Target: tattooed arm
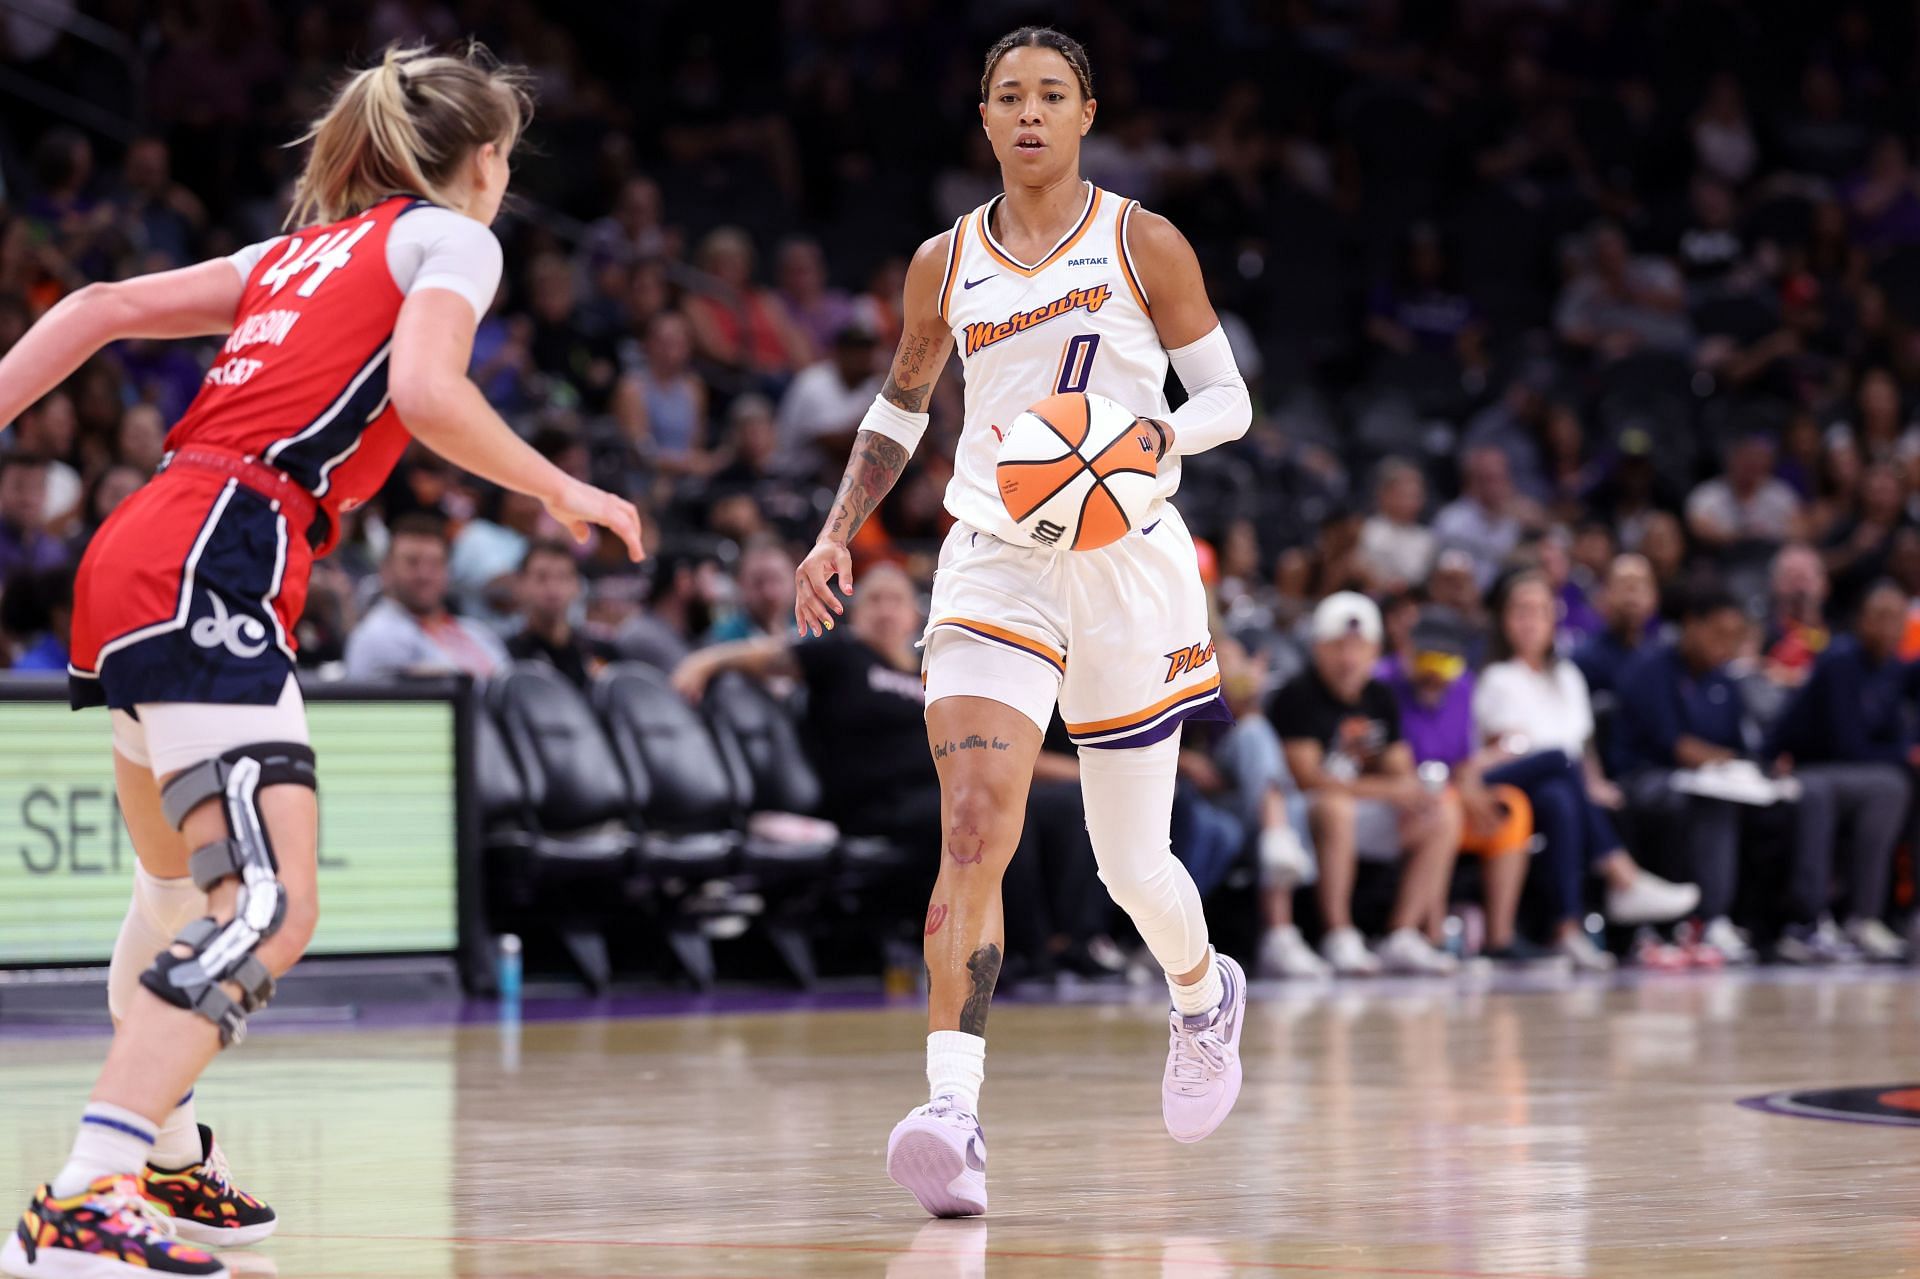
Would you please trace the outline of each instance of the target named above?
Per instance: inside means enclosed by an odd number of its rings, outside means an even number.
[[[795,619],[801,633],[816,635],[832,628],[845,606],[828,585],[837,576],[842,594],[850,595],[853,588],[850,542],[904,470],[919,431],[924,429],[927,404],[952,347],[952,334],[939,309],[949,245],[950,231],[925,242],[916,253],[907,272],[903,303],[903,332],[893,364],[877,399],[855,439],[852,454],[830,512],[814,547],[796,571]]]

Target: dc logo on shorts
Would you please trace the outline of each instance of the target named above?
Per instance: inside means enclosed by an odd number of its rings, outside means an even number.
[[[256,618],[245,615],[231,615],[218,595],[208,590],[207,595],[213,615],[200,618],[191,625],[190,636],[195,644],[206,649],[224,648],[236,657],[248,659],[260,656],[268,646],[266,626]]]

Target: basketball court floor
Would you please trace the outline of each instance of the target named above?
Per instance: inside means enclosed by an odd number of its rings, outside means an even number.
[[[254,1252],[227,1254],[232,1273],[310,1278],[864,1275],[900,1279],[1067,1276],[1155,1279],[1263,1274],[1454,1279],[1681,1276],[1869,1279],[1920,1271],[1920,976],[1892,972],[1663,976],[1606,984],[1382,985],[1255,990],[1244,1047],[1248,1081],[1235,1115],[1207,1142],[1186,1148],[1165,1137],[1157,1111],[1165,1016],[1144,994],[1062,1002],[1001,1000],[992,1011],[985,1110],[993,1213],[978,1222],[929,1222],[881,1170],[889,1127],[923,1096],[920,1008],[874,996],[530,1002],[519,1022],[500,1023],[489,1006],[376,1008],[352,1019],[269,1015],[243,1049],[217,1061],[199,1096],[244,1182],[278,1206],[283,1231]],[[8,1214],[58,1162],[105,1042],[93,1028],[0,1020],[0,1191]]]

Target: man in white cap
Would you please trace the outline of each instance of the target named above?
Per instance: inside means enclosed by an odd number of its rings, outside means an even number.
[[[1372,677],[1381,652],[1382,618],[1373,600],[1353,592],[1339,592],[1322,601],[1312,617],[1313,661],[1308,669],[1275,694],[1267,710],[1284,743],[1289,768],[1308,799],[1313,836],[1320,863],[1319,900],[1327,931],[1321,950],[1338,974],[1369,975],[1383,970],[1444,975],[1456,971],[1456,960],[1433,945],[1445,913],[1446,895],[1461,836],[1460,808],[1442,789],[1429,787],[1417,775],[1413,754],[1402,736],[1396,702],[1388,688]],[[1405,855],[1388,935],[1376,956],[1352,924],[1351,902],[1357,856],[1389,859]]]

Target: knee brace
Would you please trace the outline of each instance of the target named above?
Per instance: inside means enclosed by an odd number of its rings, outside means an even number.
[[[259,801],[259,792],[267,786],[293,784],[317,790],[312,749],[297,743],[267,743],[236,748],[175,775],[161,790],[166,819],[178,828],[203,801],[219,799],[229,835],[193,851],[189,872],[202,890],[210,891],[229,875],[241,880],[233,917],[223,924],[207,916],[188,925],[174,941],[187,955],[163,951],[141,978],[141,984],[172,1005],[198,1013],[219,1028],[223,1048],[244,1040],[246,1016],[266,1006],[275,991],[272,976],[252,952],[278,929],[285,915],[286,901]],[[220,983],[231,981],[242,990],[238,1001],[227,994]]]

